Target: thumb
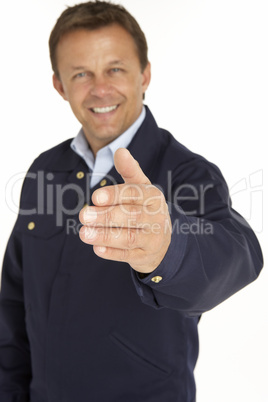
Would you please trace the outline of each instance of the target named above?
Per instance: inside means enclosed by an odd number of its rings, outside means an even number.
[[[125,183],[140,184],[151,184],[150,180],[147,177],[143,172],[138,163],[133,157],[129,151],[125,148],[119,148],[114,155],[114,162],[116,170],[120,174],[123,179]]]

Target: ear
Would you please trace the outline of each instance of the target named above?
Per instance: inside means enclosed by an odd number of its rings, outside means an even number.
[[[143,72],[142,73],[142,86],[143,92],[144,94],[150,84],[151,76],[151,65],[149,61]]]
[[[53,80],[53,85],[54,87],[57,91],[62,97],[63,99],[67,101],[68,99],[61,81],[54,73],[52,78]]]

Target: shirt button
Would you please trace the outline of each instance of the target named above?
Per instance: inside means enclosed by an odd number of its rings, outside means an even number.
[[[102,187],[106,185],[107,184],[107,180],[105,179],[103,179],[100,183],[101,188]]]
[[[35,223],[33,222],[29,222],[28,226],[28,230],[33,230],[35,227]]]
[[[79,171],[76,175],[77,178],[80,179],[84,178],[84,174],[85,175],[83,171]]]
[[[152,278],[151,281],[153,281],[155,283],[159,283],[163,278],[160,276],[156,276]]]

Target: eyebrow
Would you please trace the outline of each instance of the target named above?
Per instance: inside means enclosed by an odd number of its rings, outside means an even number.
[[[86,68],[83,66],[71,66],[71,69],[74,71],[79,70],[83,70]]]
[[[110,62],[109,61],[108,65],[120,65],[124,64],[124,61],[122,60],[115,60]]]
[[[124,61],[122,60],[113,60],[108,63],[108,66],[115,65],[124,65]],[[71,66],[72,71],[83,70],[87,69],[87,67],[83,66]]]

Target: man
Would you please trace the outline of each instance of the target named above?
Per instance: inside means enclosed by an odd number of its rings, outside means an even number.
[[[150,82],[150,68],[145,37],[133,17],[122,6],[96,1],[70,7],[61,15],[50,36],[50,48],[54,87],[70,105],[82,128],[77,136],[40,155],[33,163],[24,181],[19,215],[8,244],[4,261],[0,302],[0,397],[3,402],[115,401],[134,402],[191,402],[195,400],[194,369],[198,354],[197,324],[202,313],[212,308],[257,278],[262,266],[262,255],[256,237],[242,217],[232,210],[226,184],[218,168],[179,144],[167,131],[158,128],[148,107],[143,106],[144,94]]]

